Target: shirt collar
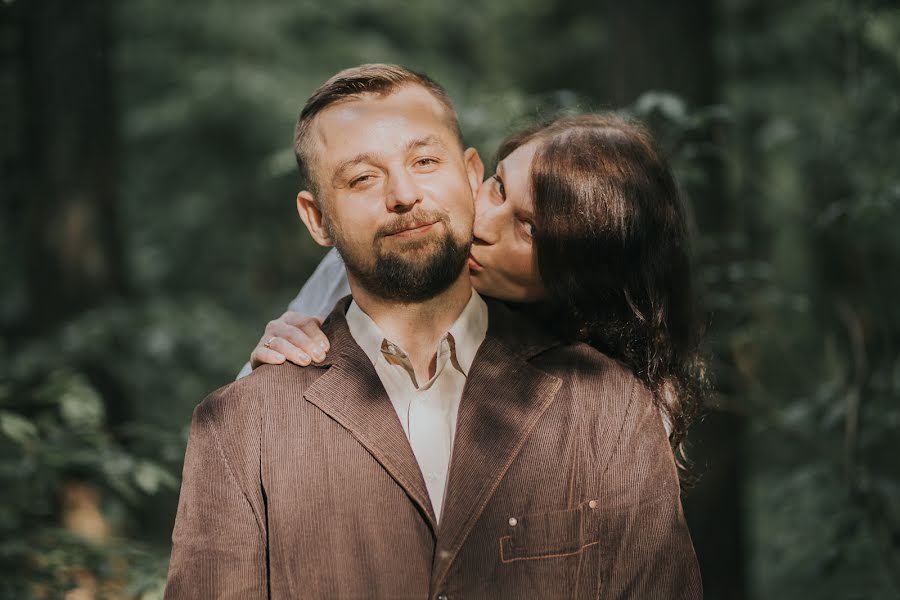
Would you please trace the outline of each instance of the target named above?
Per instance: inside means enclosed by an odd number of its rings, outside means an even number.
[[[488,325],[488,313],[487,304],[473,288],[470,299],[457,319],[448,330],[453,340],[451,347],[455,353],[455,357],[464,374],[467,375],[478,349],[485,338]],[[386,339],[383,332],[373,320],[360,308],[356,302],[352,301],[346,313],[347,324],[353,338],[374,365],[382,352],[382,344]]]
[[[457,362],[467,376],[478,349],[485,338],[488,326],[488,312],[487,305],[477,292],[473,288],[471,298],[460,315],[447,332],[453,336]]]
[[[372,319],[359,306],[353,299],[348,308],[346,314],[346,319],[351,335],[362,350],[374,366],[380,354],[382,342],[386,339],[382,331]]]

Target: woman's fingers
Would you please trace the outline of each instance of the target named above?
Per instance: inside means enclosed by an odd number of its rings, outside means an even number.
[[[251,355],[251,365],[254,369],[261,364],[281,364],[286,360],[301,366],[323,361],[330,346],[327,337],[321,332],[321,320],[292,311],[288,311],[279,318],[268,323],[265,332]]]
[[[268,348],[262,345],[262,341],[254,350],[251,355],[250,360],[251,367],[254,369],[263,364],[282,364],[286,359],[284,355],[273,349]]]
[[[268,341],[269,345],[267,349],[283,356],[287,360],[300,366],[308,366],[312,361],[309,354],[296,344],[282,337],[275,337]]]
[[[301,328],[311,341],[316,344],[326,353],[330,347],[329,341],[321,329],[321,321],[316,318],[309,318],[305,323],[301,325]]]
[[[285,325],[277,330],[277,337],[300,350],[307,356],[311,356],[314,361],[319,362],[325,359],[325,353],[320,344],[305,333],[305,331],[296,327]],[[281,352],[281,345],[277,348]]]
[[[305,338],[294,335],[297,339],[286,337],[292,343],[296,341],[298,345],[314,357],[317,361],[324,360],[324,354],[319,358],[316,353],[319,348],[326,353],[330,347],[330,343],[321,329],[321,319],[296,312],[288,311],[277,320],[271,323],[271,329],[267,327],[267,332],[277,333],[288,332],[294,329],[302,333]]]

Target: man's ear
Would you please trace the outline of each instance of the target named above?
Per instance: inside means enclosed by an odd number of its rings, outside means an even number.
[[[305,190],[298,193],[297,198],[297,209],[300,217],[306,226],[311,236],[319,245],[328,247],[333,246],[333,241],[327,229],[324,224],[324,219],[323,214],[315,198],[311,192]]]
[[[477,150],[470,147],[464,151],[464,158],[467,175],[473,195],[477,194],[478,189],[483,181],[485,169],[483,162]]]

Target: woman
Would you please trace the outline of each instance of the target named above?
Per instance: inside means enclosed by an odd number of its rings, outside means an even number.
[[[519,305],[563,338],[585,342],[628,366],[653,393],[674,449],[680,447],[690,422],[700,408],[706,387],[704,363],[698,351],[699,333],[695,316],[686,215],[671,170],[649,134],[641,126],[612,114],[590,114],[559,118],[510,136],[499,148],[496,173],[482,184],[476,198],[476,213],[469,267],[473,286],[481,294]],[[303,365],[322,358],[329,345],[319,329],[319,317],[325,316],[337,299],[349,292],[339,257],[332,251],[309,280],[288,313],[268,325],[250,360],[253,365],[290,361]]]

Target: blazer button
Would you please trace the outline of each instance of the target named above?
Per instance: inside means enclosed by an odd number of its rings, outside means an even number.
[[[443,593],[441,593],[437,595],[437,600],[449,600],[447,595]]]

